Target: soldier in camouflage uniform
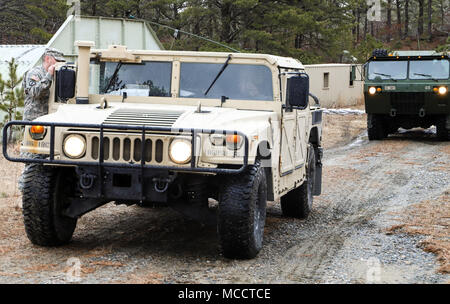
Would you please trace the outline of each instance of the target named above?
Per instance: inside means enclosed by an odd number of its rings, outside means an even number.
[[[31,121],[41,116],[48,114],[48,101],[56,63],[65,61],[62,52],[52,48],[47,48],[42,58],[42,65],[36,67],[25,73],[23,80],[23,86],[25,94],[24,111],[23,119],[27,121]],[[21,153],[21,157],[27,158],[40,157],[39,155],[28,153]],[[20,191],[23,191],[23,173],[19,180],[19,187]],[[26,165],[24,171],[25,172],[30,165]]]

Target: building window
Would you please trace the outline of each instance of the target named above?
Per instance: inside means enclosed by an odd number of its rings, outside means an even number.
[[[323,76],[323,88],[325,89],[329,88],[329,73],[327,72],[328,73],[324,73]]]
[[[349,78],[349,86],[352,87],[353,87],[354,83],[353,77],[353,73],[351,72],[350,71]]]

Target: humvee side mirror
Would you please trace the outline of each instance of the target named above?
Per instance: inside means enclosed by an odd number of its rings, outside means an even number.
[[[56,83],[57,95],[59,99],[64,101],[68,99],[73,98],[75,95],[76,76],[76,72],[72,69],[71,69],[66,66],[64,66],[57,72],[56,79]]]
[[[289,107],[295,107],[304,108],[308,105],[309,89],[309,76],[306,74],[300,74],[297,76],[292,77],[287,80],[287,96],[286,105]]]

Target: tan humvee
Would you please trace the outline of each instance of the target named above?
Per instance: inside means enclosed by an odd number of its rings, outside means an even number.
[[[95,50],[92,42],[77,42],[79,53],[77,64],[62,64],[58,66],[49,101],[49,114],[31,122],[12,122],[5,129],[14,125],[25,125],[25,134],[21,152],[33,153],[35,158],[13,158],[4,153],[9,160],[27,162],[23,202],[26,231],[31,242],[42,245],[64,244],[70,240],[78,217],[106,203],[143,204],[164,203],[206,223],[217,223],[221,245],[225,256],[235,258],[251,258],[257,255],[262,246],[267,200],[280,202],[284,215],[306,219],[311,209],[312,197],[321,192],[321,128],[322,112],[316,98],[309,93],[309,80],[301,63],[295,59],[261,54],[165,51],[134,51],[122,46],[112,46],[104,50]],[[210,206],[212,199],[218,201],[217,213]]]

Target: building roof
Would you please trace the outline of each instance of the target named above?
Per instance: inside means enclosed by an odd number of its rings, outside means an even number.
[[[0,45],[0,73],[3,79],[8,79],[8,63],[13,57],[18,65],[17,73],[20,78],[26,71],[30,69],[38,63],[42,56],[46,47],[45,45]]]
[[[329,64],[317,64],[305,65],[305,68],[323,68],[340,67],[348,67],[356,64],[352,64],[336,63],[331,63]]]
[[[101,47],[105,48],[112,44],[117,44],[126,45],[130,48],[149,50],[160,50],[164,48],[150,25],[143,20],[82,16],[75,16],[71,15],[67,19],[47,44],[48,45],[0,45],[0,73],[5,80],[7,78],[8,68],[8,62],[14,57],[18,63],[18,76],[22,76],[26,71],[38,64],[46,47],[56,48],[63,52],[68,62],[75,62],[77,55],[77,49],[74,45],[75,40],[92,40],[96,43],[96,47]]]

